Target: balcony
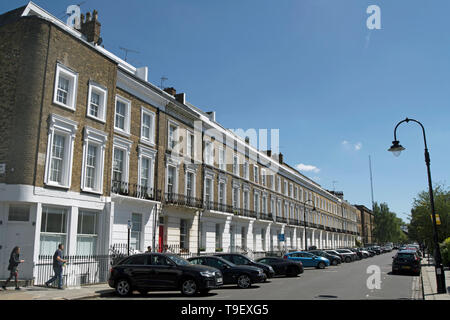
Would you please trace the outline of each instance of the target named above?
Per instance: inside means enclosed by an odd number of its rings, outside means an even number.
[[[116,194],[146,200],[161,201],[161,191],[156,189],[156,191],[152,188],[135,184],[131,184],[126,182],[118,181],[112,181],[111,189],[111,193]]]
[[[202,208],[203,206],[203,202],[202,200],[197,198],[175,193],[165,193],[164,198],[164,202],[168,204],[172,204],[177,205],[190,207],[197,208]]]
[[[234,215],[244,217],[257,218],[257,214],[255,211],[247,209],[239,208],[234,208],[233,211]]]
[[[205,201],[204,204],[204,209],[209,210],[224,212],[229,213],[234,213],[233,207],[229,205],[210,201]]]
[[[259,214],[259,219],[262,220],[266,220],[273,221],[273,219],[271,215],[269,214],[261,214],[263,213]]]
[[[287,219],[284,217],[278,217],[277,215],[276,220],[276,222],[283,223],[287,223]]]

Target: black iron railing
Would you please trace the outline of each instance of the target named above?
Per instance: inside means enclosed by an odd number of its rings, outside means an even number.
[[[164,202],[168,204],[180,205],[185,206],[197,208],[201,208],[203,207],[203,203],[201,199],[193,197],[180,194],[172,193],[165,193],[164,196]]]
[[[247,209],[239,208],[235,208],[231,211],[233,211],[234,215],[239,216],[246,217],[257,218],[257,214],[255,211]]]
[[[111,192],[115,194],[132,197],[142,199],[148,200],[161,201],[161,190],[154,190],[153,188],[136,184],[131,184],[127,182],[119,181],[112,181],[111,188]]]
[[[108,280],[112,257],[111,255],[74,255],[72,256],[65,256],[61,258],[68,261],[63,265],[63,271],[62,275],[64,287],[71,287],[90,284],[102,283],[106,283]],[[35,265],[35,274],[34,285],[44,285],[48,280],[54,276],[53,265],[53,255],[39,255],[37,263]],[[57,280],[51,285],[55,287],[57,286]]]
[[[273,221],[273,219],[271,215],[269,214],[265,214],[261,213],[260,215],[259,213],[259,219],[262,220],[266,220]]]
[[[232,206],[230,205],[225,204],[216,202],[209,201],[205,201],[204,204],[204,209],[209,210],[224,212],[230,213],[234,213],[234,210]]]
[[[284,217],[278,217],[277,215],[276,220],[276,222],[283,223],[287,223],[287,219]]]

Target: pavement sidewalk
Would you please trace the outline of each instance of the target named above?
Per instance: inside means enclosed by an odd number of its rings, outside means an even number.
[[[0,301],[3,300],[77,300],[101,296],[103,294],[111,292],[113,290],[106,284],[100,284],[96,285],[92,285],[80,287],[68,288],[61,290],[50,288],[33,286],[27,287],[22,287],[20,291],[14,290],[14,287],[8,287],[6,291],[0,289]]]
[[[450,300],[450,270],[445,270],[445,278],[447,289],[447,293],[441,294],[437,294],[437,286],[436,281],[435,268],[433,264],[433,260],[425,258],[422,261],[421,275],[422,279],[424,299],[427,300]]]

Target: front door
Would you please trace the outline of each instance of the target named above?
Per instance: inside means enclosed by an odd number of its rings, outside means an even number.
[[[164,227],[165,226],[161,225],[159,227],[159,238],[158,242],[159,244],[159,248],[158,252],[160,252],[160,253],[164,251]]]

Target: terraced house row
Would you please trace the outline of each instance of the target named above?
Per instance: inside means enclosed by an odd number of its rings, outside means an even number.
[[[358,209],[344,200],[342,193],[330,192],[285,163],[282,154],[257,150],[245,139],[224,128],[216,121],[214,112],[205,112],[187,102],[186,95],[171,88],[163,90],[148,82],[148,67],[136,68],[103,48],[100,44],[100,25],[97,12],[83,16],[80,29],[71,28],[32,2],[25,6],[0,16],[0,167],[0,276],[7,276],[6,264],[12,247],[19,245],[26,260],[37,262],[40,255],[52,255],[58,243],[66,243],[66,254],[75,255],[107,254],[112,244],[127,243],[130,224],[131,247],[143,251],[150,245],[154,250],[164,250],[165,246],[173,246],[189,252],[248,251],[253,253],[305,248],[311,246],[326,248],[353,246],[358,235]],[[23,277],[35,277],[35,263],[27,263],[22,268]]]

